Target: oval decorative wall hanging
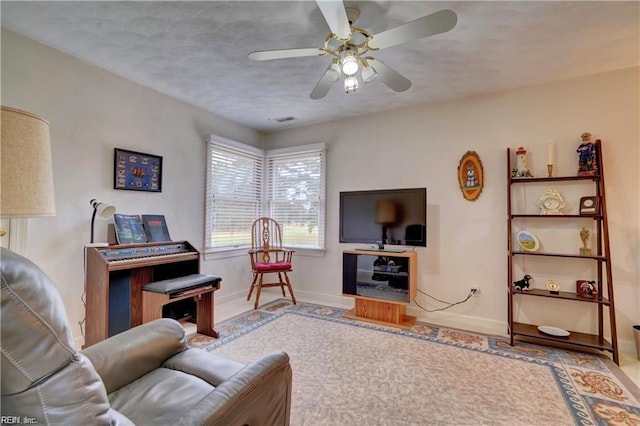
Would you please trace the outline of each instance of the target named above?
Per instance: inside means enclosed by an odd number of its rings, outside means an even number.
[[[471,201],[475,201],[479,196],[482,191],[484,177],[482,164],[479,157],[475,151],[467,151],[463,156],[458,166],[458,177],[460,188],[465,199]]]

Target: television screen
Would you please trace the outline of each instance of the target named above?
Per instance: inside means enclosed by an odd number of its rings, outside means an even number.
[[[426,188],[412,188],[406,189],[356,191],[340,192],[340,243],[356,243],[388,245],[426,246]]]

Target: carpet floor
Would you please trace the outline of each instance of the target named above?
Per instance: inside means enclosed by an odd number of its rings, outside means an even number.
[[[521,343],[511,347],[506,339],[418,323],[409,331],[343,318],[344,309],[305,303],[294,305],[282,298],[215,326],[221,334],[219,340],[197,334],[190,337],[190,345],[247,363],[270,351],[283,350],[290,354],[293,373],[291,425],[603,425],[607,424],[640,425],[640,390],[608,358],[566,350]]]

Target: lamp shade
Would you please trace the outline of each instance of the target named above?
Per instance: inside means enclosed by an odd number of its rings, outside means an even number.
[[[49,129],[49,122],[33,114],[9,107],[1,106],[1,117],[0,124],[1,130],[0,163],[1,168],[0,177],[0,216],[4,218],[12,218],[52,216],[56,214]]]
[[[91,206],[96,210],[96,214],[104,218],[108,218],[112,216],[117,211],[115,206],[100,202],[94,199],[90,201]]]
[[[357,90],[359,86],[357,77],[353,76],[349,76],[345,78],[344,83],[345,92],[348,93],[353,92]]]
[[[390,224],[394,223],[397,219],[396,210],[396,205],[393,201],[385,200],[381,200],[376,203],[376,223],[381,224]]]
[[[340,77],[340,68],[336,62],[333,62],[330,67],[326,70],[325,74],[325,78],[329,81],[333,82],[337,81]]]
[[[368,66],[364,67],[361,74],[362,76],[363,81],[366,83],[373,81],[378,75],[374,68],[371,66]]]
[[[91,223],[91,232],[90,243],[94,245],[94,229],[96,214],[105,219],[112,216],[116,211],[116,207],[112,205],[100,202],[95,199],[90,200],[90,204],[93,208]]]
[[[358,71],[359,67],[358,63],[355,57],[350,55],[347,55],[342,61],[342,70],[345,74],[350,76],[354,74]]]

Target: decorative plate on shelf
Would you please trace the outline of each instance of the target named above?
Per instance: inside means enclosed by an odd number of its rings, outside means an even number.
[[[560,287],[558,282],[554,280],[548,280],[546,284],[546,288],[551,292],[558,292]]]
[[[541,333],[553,336],[560,337],[567,337],[571,334],[570,333],[569,331],[563,329],[550,326],[538,326],[537,328]]]
[[[539,242],[536,236],[528,231],[524,230],[517,233],[516,237],[517,241],[521,248],[527,251],[536,252],[539,248]]]

